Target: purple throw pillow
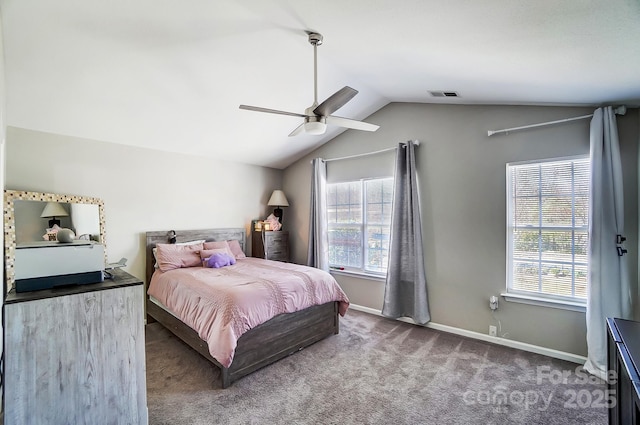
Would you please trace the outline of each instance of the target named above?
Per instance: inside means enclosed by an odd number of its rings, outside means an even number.
[[[208,259],[206,263],[207,267],[214,268],[218,268],[226,266],[235,264],[236,262],[234,257],[230,255],[223,253],[215,253]]]

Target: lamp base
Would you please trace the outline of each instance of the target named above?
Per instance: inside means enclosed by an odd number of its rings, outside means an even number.
[[[49,228],[53,228],[54,225],[56,225],[60,226],[60,220],[54,218],[48,221]]]
[[[283,209],[281,208],[275,208],[273,212],[274,216],[279,219],[279,221],[282,225],[283,213]]]

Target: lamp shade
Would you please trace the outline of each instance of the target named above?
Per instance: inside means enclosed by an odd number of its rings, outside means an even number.
[[[268,202],[269,207],[270,206],[289,206],[289,204],[283,191],[281,190],[274,190]]]
[[[48,202],[42,212],[40,217],[44,218],[47,217],[59,217],[68,216],[67,212],[61,204],[56,202]]]

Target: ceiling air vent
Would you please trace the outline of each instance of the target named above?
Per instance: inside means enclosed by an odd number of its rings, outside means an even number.
[[[458,93],[453,91],[429,91],[430,95],[434,97],[459,97]]]

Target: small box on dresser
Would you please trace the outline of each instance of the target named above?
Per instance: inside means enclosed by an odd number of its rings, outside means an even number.
[[[278,261],[289,262],[289,231],[273,231],[255,230],[252,231],[252,256],[255,257]]]

